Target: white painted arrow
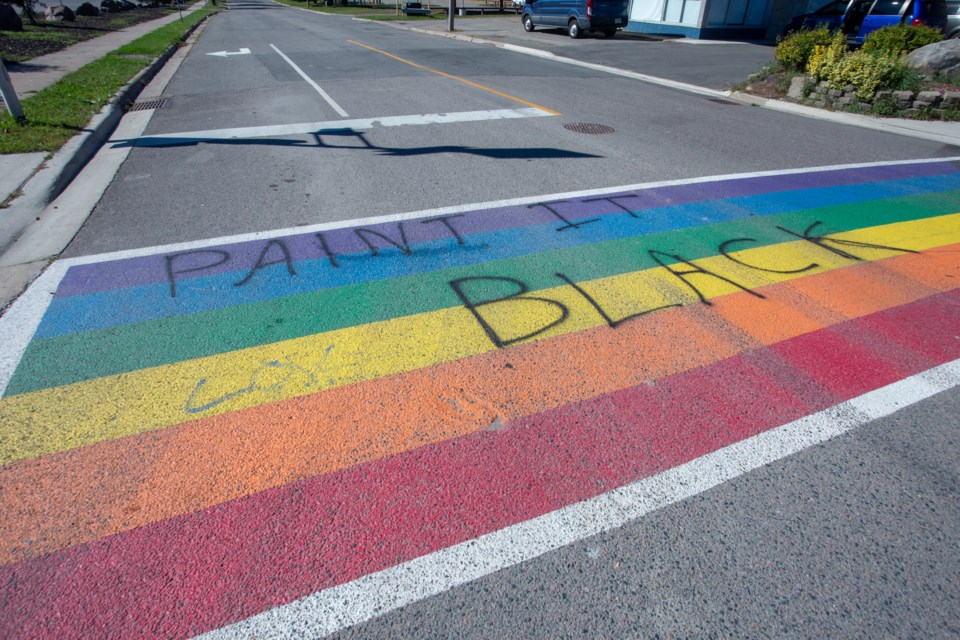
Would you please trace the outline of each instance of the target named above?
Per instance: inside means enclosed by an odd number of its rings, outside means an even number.
[[[235,52],[222,51],[209,53],[207,55],[220,57],[224,57],[238,55],[246,55],[251,53],[248,48],[240,48],[239,51]]]

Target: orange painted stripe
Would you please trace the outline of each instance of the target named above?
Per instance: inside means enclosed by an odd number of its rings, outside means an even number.
[[[712,307],[700,305],[669,309],[626,323],[614,331],[604,326],[318,393],[20,462],[0,468],[0,533],[0,564],[8,564],[289,483],[305,477],[323,474],[487,428],[497,417],[503,422],[716,362],[741,352],[956,288],[959,244],[845,268],[765,287],[763,301],[742,292],[714,299]]]

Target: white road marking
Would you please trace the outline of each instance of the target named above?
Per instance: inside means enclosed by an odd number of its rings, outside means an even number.
[[[217,52],[208,53],[206,54],[210,56],[221,57],[225,58],[229,56],[248,55],[252,52],[247,48],[241,48],[236,52],[221,51]]]
[[[391,127],[417,125],[446,124],[479,121],[553,116],[544,110],[532,108],[523,108],[432,114],[425,114],[288,124],[284,125],[272,125],[162,134],[140,137],[135,140],[135,146],[150,146],[152,141],[156,141],[157,146],[181,140],[219,140],[260,138],[290,135],[340,133],[347,129],[360,130],[368,130],[377,127]],[[110,142],[116,144],[124,141],[118,138]]]
[[[360,225],[372,225],[409,220],[424,217],[432,217],[512,206],[526,205],[555,200],[583,198],[629,191],[741,179],[776,176],[794,175],[815,172],[930,163],[935,162],[960,162],[960,156],[950,157],[831,165],[794,169],[753,172],[631,184],[627,185],[514,198],[444,207],[394,214],[358,218],[318,224],[247,233],[133,249],[123,250],[64,259],[56,263],[70,266],[191,250],[255,240],[264,240],[298,234],[307,234]],[[3,317],[0,317],[0,329],[2,329]],[[0,382],[4,379],[0,370]]]
[[[589,537],[618,528],[649,513],[691,497],[780,459],[831,439],[960,384],[960,360],[956,360],[721,449],[651,477],[573,505],[323,591],[197,637],[206,640],[242,638],[311,638],[330,634],[537,557]]]
[[[63,277],[68,270],[68,266],[61,262],[56,262],[43,272],[0,318],[0,335],[4,337],[0,342],[0,396],[1,398],[22,356],[34,334]]]
[[[288,57],[274,45],[270,43],[270,47],[288,63],[307,83],[311,85],[332,108],[342,117],[349,117],[349,114],[337,103],[314,81],[298,66]]]

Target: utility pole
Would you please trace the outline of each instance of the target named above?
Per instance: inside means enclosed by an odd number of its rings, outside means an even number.
[[[454,24],[456,8],[456,0],[449,0],[448,17],[448,31],[453,32],[454,30]]]
[[[16,120],[21,121],[26,120],[25,116],[12,84],[10,77],[1,59],[0,61],[0,92],[9,112]]]

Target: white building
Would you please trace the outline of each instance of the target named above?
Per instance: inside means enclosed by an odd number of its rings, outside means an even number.
[[[828,0],[632,0],[630,8],[629,21],[625,30],[642,33],[683,36],[691,38],[712,39],[772,39],[776,37],[791,17],[816,9]]]

